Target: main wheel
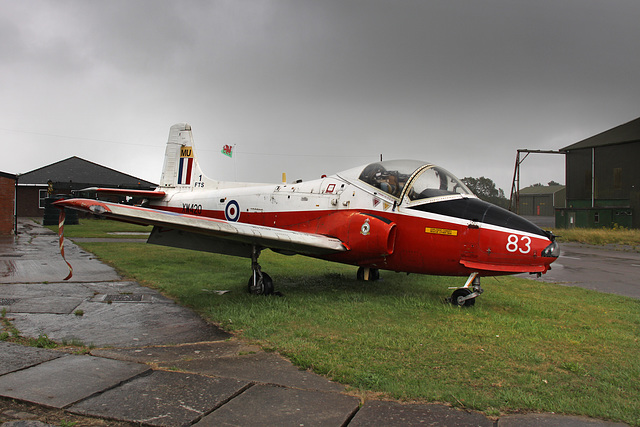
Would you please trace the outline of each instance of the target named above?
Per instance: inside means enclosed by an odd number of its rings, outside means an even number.
[[[371,268],[369,271],[369,276],[367,280],[370,281],[376,281],[380,279],[380,275],[379,270],[375,268]],[[364,281],[365,279],[365,268],[363,267],[359,267],[357,271],[357,280],[360,281]]]
[[[452,294],[451,298],[451,302],[453,305],[460,306],[469,307],[475,305],[475,298],[464,300],[460,300],[463,298],[471,294],[473,292],[467,288],[460,288],[455,290]]]
[[[250,294],[257,295],[269,295],[273,293],[274,289],[273,282],[270,276],[263,272],[262,274],[262,278],[258,277],[257,283],[255,285],[253,275],[249,278],[248,285],[248,290]]]

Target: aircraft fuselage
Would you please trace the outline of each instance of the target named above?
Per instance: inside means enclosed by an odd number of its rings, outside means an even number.
[[[478,271],[483,275],[498,275],[524,272],[544,273],[555,258],[542,254],[552,243],[550,235],[517,215],[474,197],[447,199],[420,204],[401,202],[382,191],[375,191],[363,183],[353,183],[339,176],[333,176],[318,180],[291,184],[278,184],[210,189],[203,188],[207,183],[195,184],[196,192],[189,188],[168,195],[165,199],[153,203],[152,207],[172,212],[330,236],[340,239],[350,250],[341,253],[315,256],[328,260],[360,266],[413,273],[462,276]]]

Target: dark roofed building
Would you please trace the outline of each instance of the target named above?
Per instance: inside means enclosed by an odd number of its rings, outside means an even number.
[[[157,188],[156,184],[138,178],[75,156],[19,175],[17,196],[18,206],[18,216],[25,216],[40,217],[44,211],[44,199],[50,194],[70,194],[75,191],[90,187],[126,188],[147,190]],[[51,189],[48,188],[51,182]]]
[[[616,225],[632,228],[640,228],[640,168],[638,164],[640,160],[640,118],[626,123],[561,149],[566,155],[567,208],[557,210],[556,220],[557,226],[574,227],[611,227]]]

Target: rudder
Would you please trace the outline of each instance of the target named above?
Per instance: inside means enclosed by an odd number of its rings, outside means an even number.
[[[160,187],[180,187],[205,188],[205,181],[211,181],[203,174],[198,162],[195,154],[191,126],[185,123],[180,123],[171,126],[165,152],[165,158],[160,183]]]

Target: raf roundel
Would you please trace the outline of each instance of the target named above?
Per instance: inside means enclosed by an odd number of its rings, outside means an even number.
[[[370,234],[370,231],[371,227],[368,219],[367,218],[361,227],[361,234],[366,236]]]
[[[227,204],[225,208],[225,217],[227,221],[236,222],[239,220],[240,212],[240,210],[238,202],[234,200],[230,200]]]

